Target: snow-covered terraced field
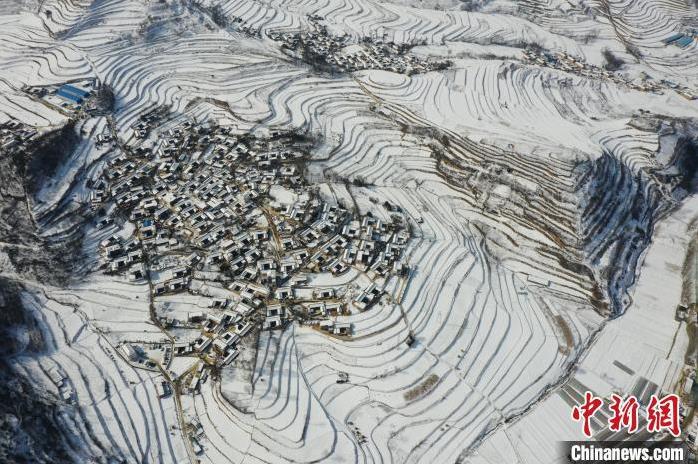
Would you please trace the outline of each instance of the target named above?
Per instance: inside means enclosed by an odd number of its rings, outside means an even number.
[[[57,285],[17,271],[0,273],[24,284],[23,303],[40,323],[47,347],[41,354],[23,353],[11,360],[19,371],[64,403],[65,444],[75,462],[177,462],[536,463],[559,462],[558,440],[581,438],[577,426],[568,419],[572,400],[588,389],[602,395],[631,392],[638,382],[651,381],[666,392],[678,390],[689,342],[685,324],[674,319],[675,305],[682,303],[681,272],[695,213],[693,152],[680,148],[696,137],[698,97],[698,39],[683,48],[662,42],[674,33],[690,33],[687,18],[698,19],[697,8],[679,0],[561,2],[556,0],[494,1],[473,12],[447,1],[438,9],[421,8],[414,2],[359,0],[47,0],[17,4],[0,0],[0,124],[13,119],[43,132],[75,119],[80,141],[26,201],[40,237],[51,244],[77,241],[71,280]],[[104,272],[97,249],[111,235],[136,233],[132,227],[98,226],[91,203],[95,184],[122,150],[138,140],[136,125],[154,109],[167,113],[162,133],[182,123],[216,122],[236,135],[290,129],[316,140],[302,174],[327,200],[390,220],[376,205],[393,204],[407,219],[411,237],[405,253],[406,276],[386,278],[381,304],[332,317],[353,327],[351,337],[333,336],[308,323],[292,322],[280,330],[254,331],[233,363],[212,370],[192,395],[184,381],[197,369],[193,355],[148,368],[124,355],[123,344],[173,346],[192,337],[190,326],[168,331],[154,317],[163,308],[182,315],[209,309],[207,297],[231,293],[221,282],[203,283],[197,291],[155,300],[151,284]],[[411,75],[377,69],[331,74],[287,52],[268,34],[304,32],[320,26],[352,43],[375,40],[407,45],[416,57],[451,60],[449,69]],[[92,79],[113,89],[114,105],[109,111],[91,112],[47,99],[59,85]],[[576,69],[557,69],[525,61],[524,49],[566,54],[581,62],[604,67],[605,51],[624,62],[617,71],[626,83]],[[337,278],[338,286],[360,282],[365,273],[355,270]],[[657,93],[625,84],[659,81]],[[174,390],[169,396],[159,391],[163,381]],[[657,280],[669,267],[675,271],[666,281]],[[323,286],[310,281],[309,292]]]

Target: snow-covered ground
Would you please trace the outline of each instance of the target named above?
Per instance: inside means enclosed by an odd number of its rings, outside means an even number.
[[[689,341],[685,325],[674,318],[681,296],[681,271],[698,209],[694,197],[682,198],[662,176],[674,166],[670,155],[656,156],[669,131],[683,130],[677,121],[698,116],[698,100],[687,100],[665,82],[659,94],[630,87],[627,82],[664,79],[698,92],[698,40],[684,49],[661,41],[683,29],[682,20],[698,13],[679,0],[619,2],[478,1],[479,11],[464,11],[458,2],[243,0],[47,0],[10,8],[0,1],[0,124],[11,118],[44,131],[64,124],[73,113],[33,94],[31,89],[93,78],[112,87],[117,101],[112,115],[87,117],[77,124],[83,140],[33,198],[34,215],[45,236],[57,240],[81,226],[83,256],[76,256],[78,279],[62,288],[27,281],[25,303],[44,324],[49,347],[45,355],[17,358],[17,365],[44,388],[74,401],[81,413],[67,422],[89,457],[115,456],[130,462],[411,462],[558,462],[557,440],[580,438],[578,426],[569,419],[572,397],[587,388],[600,395],[630,392],[647,380],[665,391],[678,391]],[[151,310],[183,320],[229,292],[219,284],[203,284],[201,293],[165,296],[151,306],[149,286],[98,271],[96,247],[117,229],[96,229],[92,221],[81,222],[90,200],[90,182],[98,178],[115,151],[95,143],[97,135],[112,131],[123,143],[133,139],[133,125],[144,112],[163,106],[174,121],[216,121],[238,133],[270,129],[301,129],[319,140],[305,174],[328,200],[356,205],[362,214],[375,211],[373,198],[402,208],[413,230],[405,261],[411,270],[405,285],[389,282],[389,298],[370,310],[337,317],[353,325],[351,338],[331,337],[306,325],[290,324],[284,331],[264,331],[233,364],[207,379],[196,396],[180,392],[161,399],[157,386],[194,368],[196,360],[177,357],[166,373],[132,364],[118,348],[121,343],[170,343],[172,337],[151,321]],[[451,61],[451,68],[411,76],[378,69],[339,74],[321,72],[284,52],[267,33],[309,30],[317,22],[355,42],[368,38],[411,45],[414,56]],[[526,62],[523,51],[535,45],[550,54],[565,53],[588,65],[603,66],[606,49],[627,63],[617,72],[626,82]],[[308,287],[364,283],[354,271],[338,277],[316,275]],[[293,201],[293,191],[272,190],[279,202]],[[58,388],[50,371],[58,370],[66,386]],[[181,328],[178,342],[195,336]],[[349,382],[337,383],[339,373],[347,373]],[[196,455],[190,435],[203,449]]]

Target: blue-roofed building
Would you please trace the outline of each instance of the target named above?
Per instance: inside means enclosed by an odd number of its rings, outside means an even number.
[[[675,42],[678,46],[683,48],[687,47],[693,42],[693,38],[688,36],[684,36]]]
[[[75,94],[69,92],[65,90],[61,87],[56,93],[56,95],[70,101],[70,102],[79,104],[83,102],[83,98]]]
[[[668,45],[684,37],[684,35],[680,33],[676,33],[671,36],[663,40],[664,43]]]
[[[69,84],[64,84],[60,89],[72,94],[76,95],[84,99],[85,98],[89,96],[89,92],[86,91]]]
[[[56,92],[56,95],[72,103],[77,104],[81,104],[85,98],[90,97],[90,92],[82,89],[70,84],[65,84],[60,86]]]

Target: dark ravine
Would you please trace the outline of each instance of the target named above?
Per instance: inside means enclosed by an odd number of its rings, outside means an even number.
[[[583,188],[582,203],[583,207],[580,224],[584,239],[584,247],[585,255],[610,301],[613,316],[620,315],[630,302],[627,292],[635,280],[635,273],[640,257],[651,241],[652,230],[658,216],[667,211],[671,203],[660,194],[659,186],[644,172],[634,173],[615,156],[605,153],[601,157],[590,163],[590,173]],[[614,264],[604,265],[602,261]]]
[[[0,243],[11,264],[11,269],[1,269],[7,275],[0,274],[0,462],[43,464],[82,462],[82,446],[76,443],[63,419],[74,415],[74,407],[38,386],[18,366],[23,356],[39,355],[49,349],[43,335],[42,324],[22,302],[22,294],[28,290],[18,280],[56,285],[64,284],[71,274],[70,257],[74,255],[62,243],[49,243],[40,235],[31,212],[31,192],[52,174],[74,147],[77,137],[71,124],[40,138],[25,152],[0,157]]]
[[[614,318],[622,314],[631,302],[629,291],[635,283],[644,252],[651,242],[654,227],[660,219],[679,206],[683,199],[696,191],[698,163],[698,122],[645,115],[630,122],[632,126],[644,131],[659,133],[661,138],[677,138],[670,153],[656,154],[653,165],[636,167],[621,159],[618,154],[604,152],[597,158],[569,166],[551,163],[545,159],[536,160],[535,168],[542,170],[534,176],[515,164],[526,157],[514,157],[488,146],[493,154],[478,160],[477,151],[486,147],[460,147],[457,138],[451,137],[432,147],[439,172],[454,189],[467,184],[466,192],[478,198],[487,194],[492,185],[507,184],[512,193],[497,212],[515,222],[544,233],[556,246],[539,246],[540,255],[549,261],[536,264],[541,269],[553,269],[559,276],[573,276],[581,282],[588,293],[587,299],[602,316]],[[498,249],[514,252],[526,238],[519,236],[504,240],[502,232],[488,234],[490,250],[495,255]],[[540,188],[535,193],[522,190],[508,173],[528,179]],[[552,183],[544,180],[551,172],[564,179],[567,173],[573,174],[574,184]]]
[[[673,129],[668,135],[679,137],[668,160],[656,167],[633,170],[616,156],[606,153],[595,160],[585,163],[579,193],[581,200],[580,230],[583,237],[583,249],[586,261],[594,271],[597,281],[608,298],[613,317],[621,316],[631,302],[629,291],[635,282],[643,254],[651,242],[654,228],[658,221],[679,206],[682,199],[696,191],[696,172],[698,168],[698,131],[695,123],[680,121],[670,121]]]
[[[13,360],[19,353],[30,355],[44,350],[44,341],[37,321],[24,307],[21,300],[21,294],[24,290],[20,285],[5,278],[0,279],[0,462],[27,463],[55,463],[74,462],[66,444],[67,437],[58,418],[59,412],[64,406],[61,401],[46,394],[33,386],[30,380],[15,368]]]
[[[28,279],[58,285],[66,282],[70,278],[72,251],[76,244],[65,241],[50,241],[41,236],[39,228],[32,214],[32,196],[46,180],[50,178],[62,162],[69,157],[80,139],[75,130],[74,124],[69,123],[61,128],[50,132],[40,137],[22,151],[11,153],[7,156],[0,156],[0,243],[8,244],[2,249],[10,258],[16,274],[25,275]]]
[[[47,133],[34,141],[23,152],[15,154],[15,165],[25,180],[25,189],[30,193],[35,193],[45,180],[53,175],[58,167],[76,148],[81,139],[76,130],[76,124],[74,120],[70,120],[60,128]]]

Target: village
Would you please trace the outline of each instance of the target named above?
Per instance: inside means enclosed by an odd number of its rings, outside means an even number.
[[[22,152],[38,135],[38,131],[34,128],[27,126],[16,120],[9,120],[3,123],[0,123],[0,151],[4,154],[9,154]]]
[[[643,79],[630,80],[618,73],[588,63],[563,52],[552,53],[537,51],[530,48],[523,51],[525,62],[560,70],[595,79],[607,80],[619,85],[625,86],[635,90],[660,94],[667,90],[672,90],[687,100],[693,100],[698,99],[698,95],[695,91],[677,83],[666,80],[658,81],[647,76]]]
[[[410,75],[445,69],[452,64],[445,60],[440,61],[423,59],[407,54],[409,47],[405,45],[398,45],[394,43],[387,43],[381,40],[366,39],[363,43],[351,44],[347,37],[339,37],[331,35],[327,30],[325,26],[314,23],[314,27],[312,31],[301,33],[290,33],[272,32],[268,34],[271,39],[282,43],[282,49],[306,62],[325,70],[332,72],[351,72],[370,69],[381,70]]]
[[[91,200],[96,229],[110,234],[99,245],[103,272],[149,284],[158,324],[165,330],[194,329],[200,333],[193,339],[175,340],[172,346],[151,346],[125,342],[120,346],[123,356],[133,364],[154,370],[168,368],[174,356],[202,360],[197,371],[187,373],[187,391],[196,393],[208,367],[223,368],[238,357],[244,337],[262,330],[277,330],[294,321],[325,333],[328,337],[351,338],[353,326],[342,317],[366,311],[386,297],[385,287],[389,280],[409,273],[401,258],[411,236],[403,216],[396,213],[389,222],[324,200],[302,177],[303,165],[312,146],[305,136],[290,132],[272,132],[259,137],[251,134],[231,135],[228,128],[185,122],[165,130],[154,130],[163,113],[155,111],[142,116],[132,127],[132,143],[115,148],[121,153],[111,159],[101,177],[92,183]],[[208,296],[207,310],[167,314],[156,309],[169,307],[158,301],[182,293]],[[97,144],[116,143],[107,133],[97,136]],[[163,397],[172,391],[163,384]],[[389,209],[391,205],[375,205]]]

